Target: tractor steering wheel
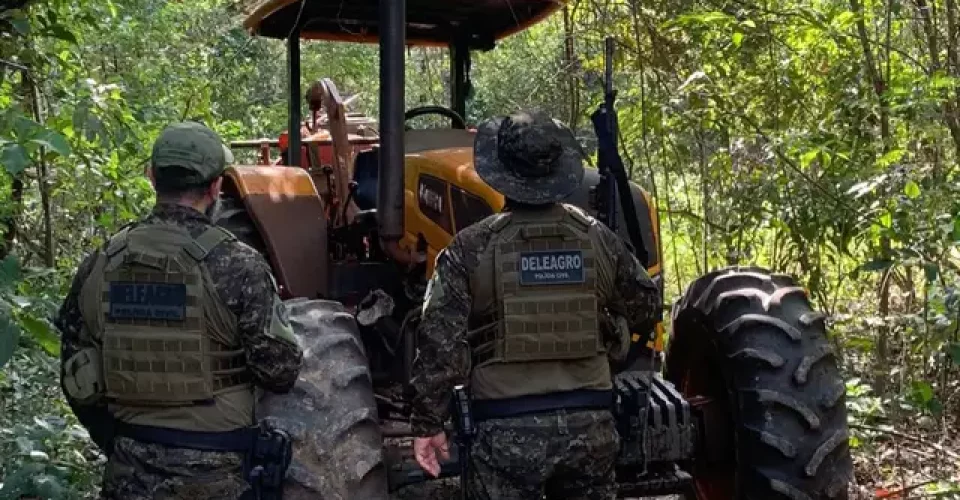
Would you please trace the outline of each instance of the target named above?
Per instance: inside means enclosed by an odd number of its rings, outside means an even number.
[[[447,107],[436,105],[432,105],[428,106],[423,106],[411,109],[406,112],[404,117],[406,122],[417,117],[430,114],[434,114],[442,116],[451,120],[453,128],[460,129],[466,129],[466,124],[464,118],[459,115],[458,113]]]

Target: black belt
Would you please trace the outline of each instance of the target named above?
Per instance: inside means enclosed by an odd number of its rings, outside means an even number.
[[[471,404],[476,421],[488,420],[498,418],[508,418],[532,414],[561,410],[581,410],[600,409],[613,410],[613,392],[609,390],[574,390],[538,395],[534,395],[511,398],[488,400],[473,400]]]
[[[115,430],[117,435],[125,437],[141,442],[163,445],[168,447],[220,452],[249,452],[255,445],[260,432],[258,427],[240,428],[232,431],[218,432],[199,432],[133,424],[117,420]]]

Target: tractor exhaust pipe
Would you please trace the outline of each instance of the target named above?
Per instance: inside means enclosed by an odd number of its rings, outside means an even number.
[[[381,0],[379,4],[380,12],[380,120],[380,144],[377,212],[380,236],[390,254],[400,251],[396,242],[404,236],[404,125],[405,91],[406,0]]]

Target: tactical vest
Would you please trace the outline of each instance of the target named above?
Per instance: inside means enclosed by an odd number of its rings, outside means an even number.
[[[508,212],[498,215],[492,224],[493,235],[471,277],[473,303],[468,337],[472,347],[474,367],[472,371],[471,392],[476,399],[497,399],[580,389],[610,389],[611,385],[609,368],[600,334],[597,283],[598,272],[610,269],[609,257],[602,251],[595,233],[594,221],[574,207],[558,205],[548,210]]]
[[[115,416],[130,423],[199,431],[221,431],[251,425],[254,418],[254,396],[244,353],[237,334],[237,318],[220,299],[204,263],[209,253],[221,244],[234,239],[233,234],[216,227],[209,228],[194,240],[184,227],[172,224],[151,224],[123,230],[112,239],[98,260],[82,291],[82,306],[88,329],[99,342],[105,395]]]

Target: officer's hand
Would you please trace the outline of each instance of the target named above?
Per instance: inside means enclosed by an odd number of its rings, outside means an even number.
[[[434,477],[438,477],[440,472],[440,467],[437,456],[437,451],[439,451],[442,458],[446,460],[450,458],[448,443],[445,433],[442,432],[430,437],[418,437],[414,439],[414,453],[417,461],[421,468]]]

